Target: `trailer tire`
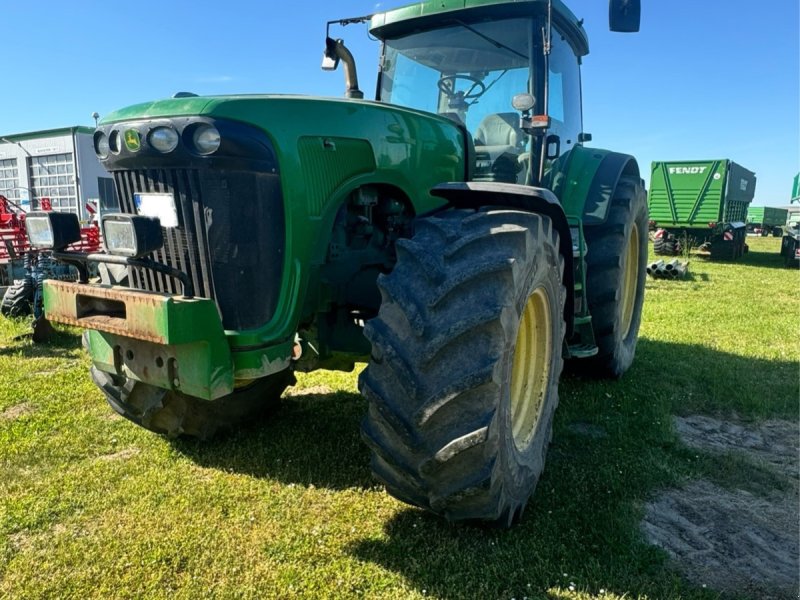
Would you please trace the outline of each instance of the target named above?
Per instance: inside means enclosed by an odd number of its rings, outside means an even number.
[[[27,316],[32,314],[36,285],[32,280],[26,278],[16,282],[7,289],[0,303],[0,314],[8,318],[18,318]]]
[[[93,366],[91,370],[92,379],[104,394],[111,407],[122,416],[148,430],[173,438],[184,436],[207,440],[233,429],[238,425],[266,415],[276,408],[283,389],[295,382],[290,369],[256,380],[246,387],[241,388],[226,396],[209,401],[104,372]]]
[[[397,263],[392,272],[377,279],[383,300],[377,317],[368,322],[364,331],[372,346],[371,360],[359,380],[359,388],[370,406],[362,425],[362,436],[371,450],[371,469],[390,494],[407,503],[422,507],[453,521],[479,521],[506,528],[519,518],[540,476],[552,433],[553,415],[558,402],[558,381],[563,365],[561,349],[565,330],[563,311],[566,295],[562,282],[564,262],[559,253],[559,237],[548,217],[514,210],[454,210],[417,221],[414,238],[397,242]]]
[[[654,245],[654,252],[656,255],[675,256],[680,253],[680,245],[677,239],[673,234],[666,232],[662,236],[655,239],[653,243]]]
[[[594,376],[608,378],[619,378],[627,371],[634,359],[643,304],[646,275],[648,211],[643,187],[639,179],[623,176],[618,183],[611,201],[608,218],[604,224],[584,227],[588,249],[586,260],[586,296],[599,353],[594,356],[577,360],[576,369]]]
[[[712,260],[734,260],[739,256],[737,244],[735,241],[716,240],[711,242],[709,249],[709,258]]]

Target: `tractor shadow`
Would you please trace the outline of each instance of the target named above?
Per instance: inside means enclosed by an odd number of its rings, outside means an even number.
[[[696,260],[703,263],[710,263],[735,265],[791,271],[791,267],[786,267],[784,257],[779,254],[779,246],[773,251],[755,250],[751,248],[748,252],[736,259],[712,259],[709,254],[705,253],[693,252],[691,255],[691,260]]]
[[[772,252],[751,250],[738,259],[739,264],[762,268],[768,268],[779,269],[791,272],[792,270],[797,271],[796,265],[787,267],[785,263],[784,257],[779,254],[779,248]]]
[[[646,279],[646,285],[655,282],[665,281],[668,282],[707,282],[711,280],[707,273],[695,273],[689,269],[691,269],[691,262],[684,276],[678,277],[674,278],[676,279],[656,277],[648,275]]]
[[[270,478],[286,483],[332,489],[376,486],[369,469],[369,453],[360,438],[360,422],[366,412],[366,401],[354,390],[284,396],[277,410],[264,418],[226,436],[207,442],[179,439],[172,442],[176,449],[199,465],[262,478]]]
[[[621,381],[600,381],[573,376],[562,377],[554,437],[543,476],[520,524],[503,531],[472,525],[455,525],[413,508],[400,509],[384,526],[384,536],[364,538],[346,550],[359,560],[372,562],[403,576],[417,591],[440,598],[564,598],[571,586],[598,595],[601,589],[625,597],[717,597],[682,580],[670,567],[665,553],[645,543],[638,527],[643,514],[640,504],[659,491],[690,477],[712,478],[716,463],[700,461],[677,440],[670,416],[677,413],[739,414],[742,418],[793,417],[796,413],[798,390],[795,363],[751,359],[694,346],[640,339],[636,363]],[[675,364],[678,375],[661,384],[664,365]],[[763,397],[764,384],[772,386],[769,399]]]

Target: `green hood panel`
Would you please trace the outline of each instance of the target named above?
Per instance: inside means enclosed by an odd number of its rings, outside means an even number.
[[[365,186],[376,186],[417,213],[424,213],[443,205],[442,199],[431,195],[430,190],[443,181],[461,181],[466,180],[468,139],[464,128],[444,117],[374,101],[289,95],[234,95],[167,99],[127,107],[105,117],[104,124],[129,123],[154,119],[180,119],[196,117],[238,122],[261,130],[270,140],[276,159],[285,211],[285,249],[280,297],[271,321],[254,330],[229,332],[232,347],[260,347],[292,340],[300,321],[315,309],[315,296],[307,291],[319,288],[317,267],[325,263],[331,234],[336,216],[353,191]],[[158,168],[144,153],[132,169]],[[214,156],[205,159],[213,166]]]

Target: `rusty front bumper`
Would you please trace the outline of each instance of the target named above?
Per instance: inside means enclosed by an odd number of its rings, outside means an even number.
[[[200,298],[185,299],[180,297],[108,286],[55,281],[46,281],[44,285],[44,311],[49,320],[88,329],[88,349],[97,368],[167,389],[173,389],[200,398],[212,400],[232,392],[234,388],[234,371],[232,357],[215,303],[211,300]]]

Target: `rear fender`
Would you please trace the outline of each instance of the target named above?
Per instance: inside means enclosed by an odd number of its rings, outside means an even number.
[[[600,225],[606,221],[614,192],[621,177],[626,175],[640,179],[640,171],[635,158],[629,155],[598,149],[576,146],[553,163],[545,177],[544,185],[558,197],[567,216],[581,220],[584,226]]]
[[[449,207],[477,209],[481,207],[509,208],[531,212],[549,217],[559,234],[560,241],[559,250],[564,259],[563,283],[567,291],[564,316],[567,327],[567,338],[572,335],[574,312],[574,285],[573,248],[570,228],[565,214],[555,195],[546,189],[514,184],[489,182],[442,183],[431,190],[432,195],[445,199]]]

